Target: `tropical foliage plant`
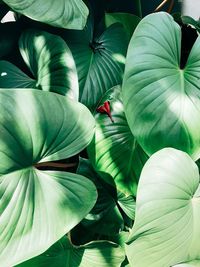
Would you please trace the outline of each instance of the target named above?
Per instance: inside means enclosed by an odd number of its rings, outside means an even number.
[[[152,2],[151,7],[139,0],[121,2],[117,1],[47,0],[2,0],[0,4],[0,153],[0,267],[191,267],[200,266],[200,184],[199,170],[200,146],[200,56],[199,21],[187,16],[182,16],[174,5],[174,1]]]

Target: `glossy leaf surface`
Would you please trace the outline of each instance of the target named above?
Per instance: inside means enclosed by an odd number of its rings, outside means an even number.
[[[127,119],[132,132],[142,147],[149,155],[164,147],[173,147],[184,151],[190,154],[196,161],[200,156],[200,93],[199,89],[200,69],[200,55],[199,51],[200,45],[200,40],[199,36],[194,44],[184,68],[180,69],[181,41],[181,28],[168,13],[159,12],[145,17],[139,24],[130,42],[127,57],[123,87],[123,98]]]
[[[53,26],[65,28],[70,29],[83,29],[85,25],[88,14],[88,10],[86,6],[82,0],[67,0],[69,1],[62,0],[58,1],[50,0],[22,0],[24,1],[18,0],[3,0],[6,4],[10,6],[13,10],[26,16],[34,20],[40,21],[49,24]]]
[[[112,122],[108,115],[96,112],[95,116],[96,124],[95,136],[88,148],[89,156],[94,167],[98,171],[102,172],[102,177],[109,182],[106,177],[103,176],[103,172],[111,175],[118,190],[127,195],[135,195],[141,170],[148,157],[143,151],[135,139],[130,130],[124,113],[124,109],[121,97],[121,87],[117,86],[107,91],[107,92],[102,99],[99,105],[109,100],[110,104],[111,114],[114,122]]]
[[[79,152],[88,145],[93,135],[94,127],[94,121],[92,116],[86,107],[63,96],[51,93],[34,90],[13,90],[0,89],[0,156],[1,160],[0,165],[0,211],[1,215],[0,220],[0,261],[2,266],[9,267],[35,256],[43,252],[81,221],[92,208],[96,201],[96,189],[92,182],[82,176],[66,172],[50,171],[39,171],[35,167],[38,163],[61,159],[70,157]]]

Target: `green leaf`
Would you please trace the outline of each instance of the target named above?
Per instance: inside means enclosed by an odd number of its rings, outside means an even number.
[[[88,145],[93,135],[94,129],[94,121],[92,116],[85,106],[60,95],[34,90],[16,89],[10,90],[0,89],[0,156],[1,160],[0,165],[0,226],[1,230],[0,235],[0,261],[2,266],[9,267],[35,256],[43,252],[81,221],[92,208],[96,201],[96,189],[92,182],[82,176],[66,172],[48,171],[40,171],[36,168],[36,164],[71,157],[79,152]]]
[[[7,61],[1,60],[0,63],[0,88],[36,88],[36,80],[33,79],[28,76],[24,73],[17,67],[11,63]]]
[[[19,46],[22,57],[32,73],[32,74],[36,81],[24,74],[17,67],[6,62],[0,62],[0,72],[5,72],[9,74],[0,78],[0,88],[13,88],[13,83],[15,88],[26,87],[40,89],[46,91],[50,91],[69,96],[74,99],[78,99],[78,93],[79,89],[78,84],[78,78],[74,60],[70,50],[62,38],[43,31],[33,30],[28,30],[23,33],[19,41]]]
[[[130,129],[146,153],[151,154],[164,147],[174,147],[189,153],[196,161],[200,156],[200,93],[199,89],[200,69],[200,38],[198,37],[190,53],[186,66],[182,70],[180,67],[181,42],[181,29],[171,16],[163,12],[159,12],[145,17],[139,24],[130,42],[127,58],[122,90],[125,110]]]
[[[112,242],[105,241],[101,241],[91,242],[85,245],[77,247],[72,245],[65,237],[63,239],[50,248],[50,249],[43,254],[22,264],[18,265],[18,267],[47,267],[45,266],[54,267],[89,267],[87,266],[94,267],[120,267],[121,263],[124,259],[124,254],[123,249],[119,246]]]
[[[107,114],[95,113],[96,127],[94,138],[88,148],[89,157],[94,167],[97,171],[102,172],[101,177],[110,184],[110,181],[106,178],[109,176],[104,176],[103,173],[110,174],[114,180],[117,189],[127,195],[135,195],[140,174],[141,171],[148,157],[143,151],[133,136],[129,128],[124,112],[123,104],[121,98],[121,87],[117,86],[107,91],[99,104],[100,107],[106,100],[110,102],[111,113],[114,123],[110,119]]]
[[[10,6],[13,10],[26,16],[34,20],[42,22],[53,26],[65,28],[70,29],[83,29],[86,23],[86,20],[89,12],[86,6],[82,0],[67,0],[69,1],[62,0],[58,1],[50,0],[22,0],[24,1],[18,0],[3,0],[6,4]]]
[[[113,24],[118,22],[122,24],[126,32],[129,41],[136,27],[140,21],[141,19],[138,17],[134,15],[127,13],[123,13],[117,12],[115,13],[106,13],[105,16],[105,23],[107,27],[108,27]]]
[[[91,110],[94,111],[103,94],[109,89],[114,86],[121,83],[124,70],[126,51],[127,51],[128,43],[126,33],[122,25],[118,24],[112,25],[103,32],[100,31],[94,32],[94,27],[91,17],[84,31],[66,31],[62,36],[66,41],[72,52],[76,63],[79,81],[79,100]]]
[[[131,231],[126,248],[126,252],[131,266],[138,267],[167,267],[175,265],[181,262],[191,261],[200,257],[200,248],[199,239],[200,231],[199,227],[200,213],[200,197],[199,174],[197,166],[191,158],[184,152],[171,148],[165,148],[152,155],[143,168],[138,187],[136,203],[136,214],[135,223]]]
[[[192,18],[193,17],[187,16],[182,16],[181,19],[184,24],[189,24],[195,27],[198,32],[200,32],[200,21],[199,20],[197,21]]]
[[[101,235],[114,235],[119,233],[123,229],[124,225],[124,221],[121,213],[117,205],[118,198],[114,199],[114,190],[108,190],[111,189],[106,186],[102,181],[99,175],[94,170],[89,160],[81,158],[80,159],[79,165],[77,169],[77,173],[86,177],[90,179],[96,186],[98,194],[98,198],[95,205],[91,211],[84,219],[81,223],[85,228],[89,229],[90,233],[97,233]],[[78,236],[79,240],[81,238]],[[125,204],[124,202],[124,206],[126,206]]]

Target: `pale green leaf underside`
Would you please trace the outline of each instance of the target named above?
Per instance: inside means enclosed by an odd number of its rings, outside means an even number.
[[[11,89],[10,90],[2,89],[0,91],[0,130],[1,134],[0,139],[0,174],[5,174],[9,172],[29,166],[31,166],[36,163],[62,159],[70,157],[76,154],[86,147],[90,142],[94,132],[94,119],[86,107],[79,103],[57,94],[35,90]]]
[[[72,32],[65,36],[64,37],[72,52],[76,63],[78,74],[80,91],[79,100],[89,108],[94,111],[103,94],[112,87],[122,83],[122,78],[124,70],[126,51],[127,51],[128,41],[124,28],[119,24],[112,25],[102,33],[98,32],[93,39],[93,27],[92,22],[90,19],[84,32],[76,33]]]
[[[54,171],[40,171],[34,168],[26,168],[0,177],[0,211],[1,215],[0,220],[0,225],[1,229],[0,236],[0,261],[2,266],[9,267],[31,258],[43,252],[83,219],[93,206],[96,200],[96,190],[94,185],[87,179],[82,176],[76,174]]]
[[[143,168],[138,187],[136,203],[136,212],[135,223],[129,237],[128,243],[126,246],[126,250],[131,266],[136,267],[168,267],[183,262],[191,261],[200,257],[200,246],[199,239],[200,231],[199,227],[200,215],[200,193],[198,168],[191,158],[184,152],[171,148],[165,148],[151,156]]]
[[[79,247],[75,247],[70,244],[64,237],[60,242],[51,247],[48,251],[41,255],[18,266],[19,267],[70,267],[120,267],[122,262],[125,258],[124,253],[122,248],[114,243],[107,241],[95,241]]]
[[[94,138],[88,148],[89,156],[96,170],[109,174],[112,176],[116,185],[117,189],[127,195],[135,195],[140,174],[143,166],[147,159],[147,155],[143,151],[136,141],[131,132],[127,123],[126,117],[125,117],[123,104],[121,98],[121,87],[117,86],[107,91],[99,105],[102,105],[106,101],[110,101],[111,112],[114,122],[111,121],[107,114],[101,114],[96,112],[95,116],[96,122],[96,128]]]
[[[87,17],[89,12],[86,6],[82,0],[66,0],[68,1],[62,0],[58,1],[50,0],[3,0],[6,4],[10,6],[13,10],[26,16],[34,20],[49,24],[53,26],[70,29],[83,29],[86,23]]]
[[[132,132],[145,151],[150,154],[164,147],[172,147],[180,149],[189,153],[195,159],[199,158],[200,154],[200,93],[199,89],[200,69],[200,36],[196,41],[191,51],[186,65],[184,69],[180,69],[181,39],[181,29],[171,16],[166,13],[161,12],[145,17],[139,24],[133,35],[129,46],[123,83],[123,98],[128,122]]]

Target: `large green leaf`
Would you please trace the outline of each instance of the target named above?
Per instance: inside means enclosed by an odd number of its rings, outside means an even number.
[[[26,16],[34,20],[40,21],[49,24],[53,26],[65,28],[70,29],[83,29],[85,25],[88,14],[88,10],[86,6],[82,0],[66,0],[68,1],[62,0],[58,1],[50,0],[3,0],[6,4],[10,6],[13,10]]]
[[[126,247],[126,252],[132,267],[166,267],[173,266],[179,263],[195,260],[200,258],[200,245],[199,240],[200,230],[199,226],[200,216],[200,197],[199,174],[197,166],[187,153],[171,148],[165,148],[152,155],[143,168],[138,187],[136,203],[136,214],[135,223],[129,237],[128,243]]]
[[[101,30],[94,32],[93,20],[90,18],[84,31],[66,31],[62,36],[66,41],[72,52],[76,63],[78,74],[80,91],[79,92],[79,97],[80,101],[93,111],[96,107],[102,96],[107,90],[116,85],[121,83],[124,69],[125,59],[128,43],[126,33],[122,25],[118,24],[114,24],[107,28],[102,34]]]
[[[67,98],[56,94],[34,90],[13,90],[0,89],[0,164],[0,229],[0,261],[2,266],[9,267],[35,256],[43,252],[77,224],[82,220],[95,204],[96,198],[96,189],[92,182],[82,176],[66,172],[46,171],[41,171],[36,168],[36,164],[70,157],[79,152],[88,145],[93,135],[94,129],[94,120],[87,108],[82,105]]]
[[[91,242],[85,245],[77,247],[72,245],[66,238],[63,238],[43,254],[20,265],[18,267],[69,267],[120,267],[122,262],[124,259],[124,253],[122,248],[116,244],[112,242],[105,241],[101,241]]]
[[[102,105],[105,101],[110,101],[111,114],[114,121],[113,123],[107,114],[95,113],[96,127],[94,138],[88,148],[89,156],[95,169],[104,173],[110,174],[113,178],[117,189],[127,195],[135,195],[140,174],[141,171],[148,157],[143,151],[135,139],[130,130],[124,113],[124,109],[121,97],[121,86],[116,86],[106,92],[99,105]],[[102,178],[108,182],[107,177],[102,174]]]
[[[63,95],[67,95],[78,100],[78,93],[79,89],[78,84],[78,77],[74,60],[70,50],[62,38],[43,31],[33,30],[28,30],[23,33],[20,39],[19,44],[20,51],[23,58],[36,80],[34,84],[33,79],[24,74],[15,66],[8,62],[0,61],[0,73],[8,73],[0,77],[0,88],[13,88],[23,87],[35,88],[58,93]]]
[[[200,37],[198,37],[190,53],[186,66],[182,70],[180,67],[181,43],[181,29],[171,16],[166,13],[160,12],[146,17],[140,22],[131,39],[128,51],[124,78],[123,83],[123,97],[127,119],[132,132],[145,151],[150,155],[161,148],[170,146],[188,152],[195,159],[200,158],[200,93],[199,89],[200,69]]]

